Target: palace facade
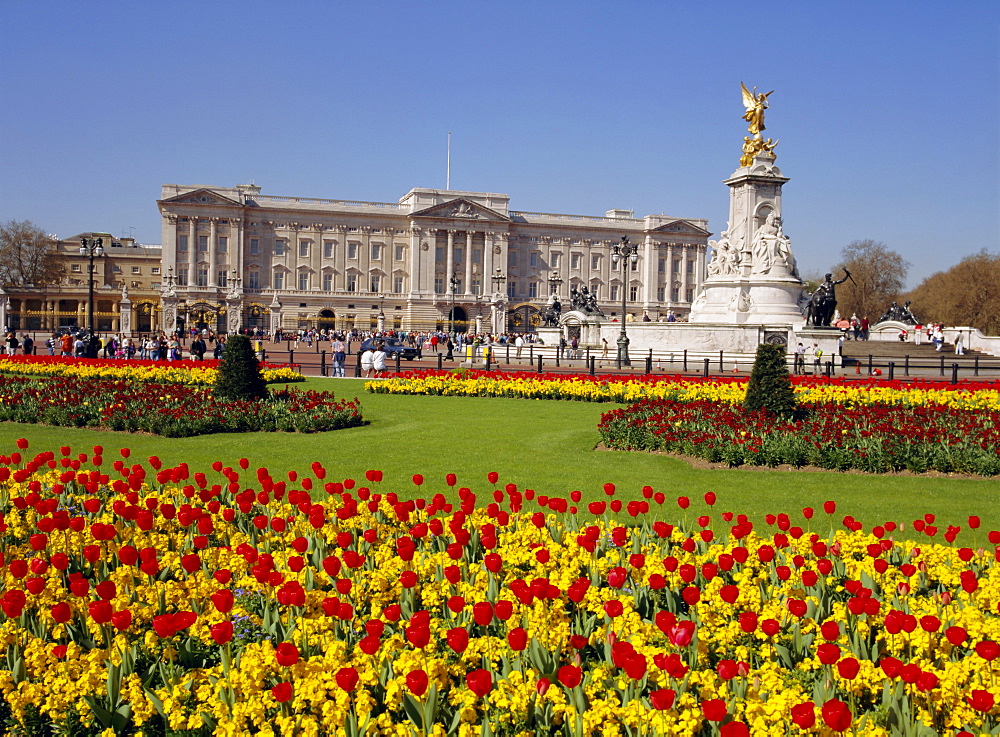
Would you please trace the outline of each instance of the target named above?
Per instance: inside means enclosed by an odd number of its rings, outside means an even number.
[[[683,320],[702,284],[708,235],[707,220],[652,215],[637,219],[631,211],[615,210],[598,217],[513,211],[505,194],[413,188],[395,204],[262,195],[259,185],[223,187],[166,184],[157,203],[161,214],[165,315],[176,309],[176,325],[228,330],[247,327],[301,329],[314,327],[411,330],[448,329],[453,321],[458,329],[489,328],[491,314],[503,316],[492,324],[521,332],[537,324],[539,311],[555,294],[568,310],[570,291],[589,288],[609,319],[621,319],[623,290],[629,319],[665,317],[670,311]],[[612,264],[612,250],[624,235],[639,246],[638,259],[624,270]]]
[[[45,285],[25,285],[0,287],[0,321],[5,329],[22,332],[51,332],[89,325],[90,278],[88,274],[90,263],[87,257],[79,254],[82,239],[102,241],[103,253],[93,260],[94,329],[101,332],[147,333],[160,329],[160,297],[162,258],[160,246],[141,245],[131,238],[115,238],[108,233],[88,232],[54,241],[53,248],[63,269],[63,277],[59,282]]]

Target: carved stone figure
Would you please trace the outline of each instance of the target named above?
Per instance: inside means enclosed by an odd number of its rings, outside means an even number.
[[[751,246],[752,259],[751,274],[769,274],[775,265],[785,266],[791,272],[794,268],[794,260],[791,255],[790,241],[782,232],[780,220],[772,210],[767,216],[765,223],[760,226],[754,236]]]
[[[161,292],[161,297],[176,298],[177,295],[175,286],[172,282],[168,281],[162,285]]]
[[[123,282],[122,287],[121,294],[121,298],[124,302],[129,299],[129,293],[127,283]]]
[[[710,240],[709,245],[714,249],[713,258],[707,269],[709,276],[727,276],[737,274],[741,258],[740,252],[730,244],[727,231],[723,231],[718,242]]]

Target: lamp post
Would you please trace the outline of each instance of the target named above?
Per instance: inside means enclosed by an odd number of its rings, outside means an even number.
[[[629,339],[626,332],[627,284],[629,262],[635,264],[638,260],[638,246],[630,244],[628,236],[623,236],[621,246],[614,246],[611,258],[613,267],[622,266],[622,304],[621,331],[617,343],[618,348],[617,361],[618,368],[630,365],[628,350]]]
[[[92,341],[94,334],[94,258],[104,255],[103,238],[82,238],[79,250],[80,255],[88,258],[88,312],[89,334]]]
[[[377,329],[380,333],[384,331],[385,327],[384,301],[386,296],[383,292],[378,295],[380,302],[379,307],[379,311],[377,319]]]
[[[458,284],[457,278],[454,275],[449,278],[449,286],[451,298],[450,325],[449,332],[453,340],[455,336],[454,326],[455,308],[455,294]]]
[[[558,271],[555,271],[549,276],[548,281],[550,288],[549,295],[558,295],[558,291],[563,281],[560,277]]]
[[[501,323],[500,308],[503,297],[502,288],[507,278],[503,273],[500,267],[497,267],[491,276],[494,290],[494,295],[491,306],[493,316],[492,319],[492,326],[493,332],[498,334],[506,331]]]

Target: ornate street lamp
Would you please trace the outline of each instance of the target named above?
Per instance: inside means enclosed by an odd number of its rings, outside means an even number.
[[[89,334],[92,342],[94,335],[94,259],[103,255],[104,251],[102,238],[82,238],[79,250],[80,255],[88,258],[88,312]]]
[[[455,306],[455,294],[458,284],[457,278],[454,275],[449,278],[449,285],[451,297],[450,326],[449,332],[453,340],[455,336],[454,328]]]
[[[635,264],[638,260],[638,246],[630,245],[628,236],[623,236],[621,246],[614,246],[611,258],[613,267],[617,267],[620,263],[622,270],[622,304],[621,331],[617,343],[618,348],[617,361],[618,368],[630,365],[628,350],[629,340],[626,331],[627,286],[629,262]]]
[[[500,267],[497,267],[491,277],[495,292],[500,293],[507,277],[503,273]]]
[[[559,275],[558,270],[549,275],[548,282],[550,286],[549,295],[558,295],[559,288],[563,282]]]

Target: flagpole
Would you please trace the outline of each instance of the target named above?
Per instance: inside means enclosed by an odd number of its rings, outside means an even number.
[[[451,133],[449,130],[447,141],[447,165],[446,186],[446,190],[450,190],[450,172],[451,160],[450,149]]]

